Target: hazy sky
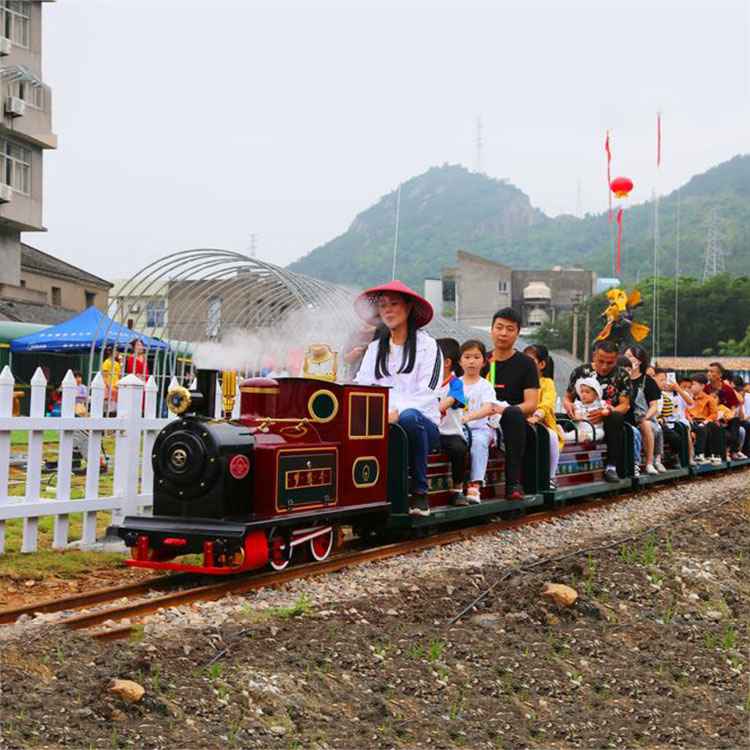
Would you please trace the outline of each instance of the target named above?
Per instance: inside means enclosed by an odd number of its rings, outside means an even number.
[[[404,180],[443,162],[475,166],[475,120],[481,115],[484,126],[484,172],[513,181],[548,215],[575,211],[579,180],[584,211],[601,211],[606,205],[604,134],[611,129],[614,176],[625,173],[635,181],[634,202],[649,198],[652,187],[667,193],[695,174],[750,148],[750,7],[747,2],[465,2],[269,2],[206,0],[61,0],[44,6],[43,74],[53,90],[53,130],[59,135],[59,150],[45,155],[45,234],[25,234],[25,240],[104,277],[128,276],[157,257],[181,249],[212,246],[247,251],[252,233],[257,235],[258,257],[283,265],[346,230],[353,217]],[[663,159],[660,174],[655,170],[657,109],[663,110]]]

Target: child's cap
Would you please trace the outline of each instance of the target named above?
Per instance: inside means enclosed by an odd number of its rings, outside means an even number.
[[[598,398],[601,399],[603,394],[603,389],[597,378],[593,377],[588,377],[584,378],[579,378],[575,384],[575,390],[579,397],[581,396],[581,386],[588,386],[596,392]]]

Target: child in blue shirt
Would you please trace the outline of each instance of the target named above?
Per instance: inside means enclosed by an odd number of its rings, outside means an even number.
[[[459,363],[460,351],[458,342],[449,338],[436,340],[443,356],[444,370],[439,402],[440,418],[439,428],[441,450],[447,454],[451,464],[453,488],[451,499],[451,505],[467,505],[468,503],[464,495],[464,483],[466,472],[466,460],[468,448],[464,433],[462,419],[465,402],[463,384],[460,378],[461,371]]]

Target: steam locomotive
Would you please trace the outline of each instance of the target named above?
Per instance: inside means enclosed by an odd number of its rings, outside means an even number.
[[[153,446],[154,491],[152,516],[128,516],[114,530],[131,549],[130,566],[218,575],[232,574],[264,567],[282,571],[302,549],[314,560],[325,560],[333,549],[341,527],[347,525],[363,536],[372,532],[423,533],[449,523],[519,512],[541,506],[558,506],[578,498],[636,488],[647,483],[688,476],[689,468],[676,469],[658,477],[636,477],[631,430],[623,432],[626,448],[619,471],[622,481],[615,485],[603,482],[605,445],[593,443],[565,445],[554,491],[549,482],[549,440],[543,429],[528,425],[523,477],[526,495],[521,502],[505,500],[504,459],[501,449],[491,455],[480,505],[450,506],[450,465],[444,453],[431,454],[428,466],[430,517],[408,515],[407,438],[399,424],[389,424],[387,388],[339,383],[310,378],[249,378],[240,383],[240,417],[235,419],[214,416],[219,372],[200,369],[195,391],[179,387],[169,391],[167,402],[176,417],[161,431]],[[231,414],[236,386],[235,373],[223,373],[224,413]],[[694,467],[702,472],[726,469],[722,467]],[[681,456],[681,466],[688,467],[687,456]]]

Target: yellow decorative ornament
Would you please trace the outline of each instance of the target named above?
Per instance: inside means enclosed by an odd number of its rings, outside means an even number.
[[[610,303],[602,315],[606,321],[605,327],[596,338],[597,341],[612,340],[619,345],[627,341],[630,337],[637,342],[642,341],[650,333],[650,328],[646,326],[633,321],[634,310],[643,303],[641,293],[637,290],[633,290],[628,294],[619,288],[609,289],[606,295]]]

